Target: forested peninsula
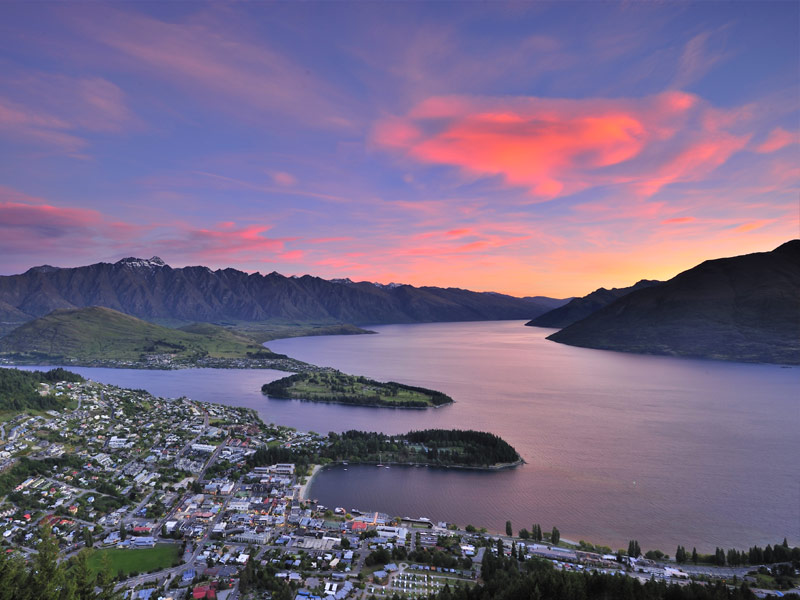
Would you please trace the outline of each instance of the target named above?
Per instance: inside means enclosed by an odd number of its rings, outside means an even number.
[[[356,431],[349,431],[339,434],[329,433],[326,442],[317,448],[272,446],[259,448],[249,459],[251,466],[262,466],[280,463],[294,463],[298,465],[298,471],[303,472],[312,464],[327,464],[341,462],[376,464],[410,464],[443,467],[494,469],[516,466],[524,461],[514,448],[501,438],[491,433],[467,430],[430,429],[392,436],[380,433]]]
[[[454,402],[451,397],[439,391],[393,382],[380,382],[361,376],[348,375],[337,371],[319,371],[298,373],[263,385],[261,392],[273,398],[284,399],[297,399],[321,402],[367,406],[399,408],[420,408],[439,407]]]

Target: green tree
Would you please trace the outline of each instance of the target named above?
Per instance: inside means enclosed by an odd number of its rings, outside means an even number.
[[[519,531],[518,535],[521,539],[526,540],[530,538],[530,534],[527,529],[523,529]]]
[[[629,557],[636,558],[641,555],[641,550],[639,544],[637,540],[630,540],[629,543],[627,554]]]
[[[76,597],[80,600],[95,600],[95,595],[94,591],[96,583],[96,578],[91,571],[88,565],[88,556],[90,552],[85,549],[80,551],[76,557],[73,573],[76,584]]]
[[[557,545],[560,541],[560,532],[557,527],[554,526],[551,533],[551,542],[553,545]]]
[[[97,585],[100,589],[100,593],[96,596],[97,600],[121,600],[123,596],[121,591],[117,593],[115,584],[111,569],[110,559],[108,554],[104,554],[101,561],[101,569],[97,576]]]
[[[93,536],[91,532],[88,527],[84,527],[82,532],[82,536],[86,547],[89,548],[93,547],[94,541]]]
[[[543,537],[541,526],[538,524],[534,524],[532,527],[532,537],[535,541],[540,542],[542,541]]]
[[[510,520],[506,522],[505,528],[506,532],[507,537],[508,536],[512,536],[513,534],[512,525]]]
[[[27,590],[31,597],[40,600],[59,600],[59,593],[63,584],[64,572],[58,565],[58,545],[49,528],[43,528],[42,537],[37,547],[38,552],[35,556]]]
[[[693,547],[693,549],[691,557],[692,562],[696,565],[697,565],[699,559],[698,554],[696,550],[696,547]]]
[[[120,535],[120,539],[124,542],[127,536],[127,531],[126,527],[124,523],[120,523],[119,533]]]

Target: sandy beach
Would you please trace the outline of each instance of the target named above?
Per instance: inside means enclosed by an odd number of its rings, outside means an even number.
[[[317,473],[322,469],[322,465],[314,465],[309,476],[306,479],[306,483],[300,485],[299,490],[299,496],[300,500],[308,500],[307,495],[308,489]]]

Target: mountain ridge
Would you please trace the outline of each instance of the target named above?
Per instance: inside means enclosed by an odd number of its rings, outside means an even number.
[[[25,273],[0,277],[0,320],[11,326],[49,314],[54,310],[102,306],[149,321],[237,323],[271,321],[370,324],[515,319],[530,319],[564,302],[558,299],[524,299],[506,295],[450,288],[378,285],[367,282],[333,282],[309,275],[286,277],[276,272],[264,275],[227,268],[214,271],[205,266],[171,267],[158,257],[147,259],[128,257],[114,263],[101,262],[81,267],[60,268],[47,265],[29,268]]]
[[[660,281],[642,279],[632,286],[621,288],[614,288],[608,289],[601,287],[585,296],[573,299],[566,304],[541,315],[528,322],[525,326],[532,326],[561,329],[586,317],[623,296],[633,291],[660,284]]]
[[[800,238],[785,243],[772,251],[706,261],[658,285],[631,292],[585,318],[549,336],[550,340],[571,345],[628,352],[785,364],[800,364]]]

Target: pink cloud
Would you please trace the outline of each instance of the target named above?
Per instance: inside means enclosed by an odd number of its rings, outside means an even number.
[[[672,218],[661,221],[662,224],[682,224],[694,222],[696,219],[693,217],[675,217],[677,218]]]
[[[291,186],[295,184],[297,180],[294,176],[285,172],[279,171],[271,174],[273,181],[278,184],[284,186]]]
[[[375,144],[425,164],[454,166],[467,176],[499,178],[506,186],[525,188],[536,199],[545,200],[601,185],[635,185],[637,189],[650,196],[671,183],[701,179],[724,163],[748,141],[749,135],[736,135],[723,129],[737,122],[731,113],[712,108],[695,95],[673,91],[641,99],[589,99],[495,98],[456,96],[432,97],[414,106],[405,117],[389,117],[376,123],[372,139]]]
[[[745,233],[759,229],[774,222],[774,219],[762,219],[742,224],[735,228],[734,227],[734,231],[738,233]]]
[[[765,140],[755,148],[757,153],[770,153],[781,149],[789,145],[798,143],[798,134],[789,132],[779,127],[771,131],[766,140]]]
[[[696,96],[678,90],[640,99],[590,99],[496,98],[457,96],[435,97],[420,102],[403,117],[388,117],[375,124],[372,140],[378,146],[403,155],[423,164],[453,166],[467,177],[496,178],[506,186],[524,188],[535,200],[547,200],[597,186],[612,185],[633,185],[641,192],[650,196],[671,183],[699,180],[724,163],[748,141],[749,135],[732,133],[724,129],[736,123],[731,113],[713,108]]]

